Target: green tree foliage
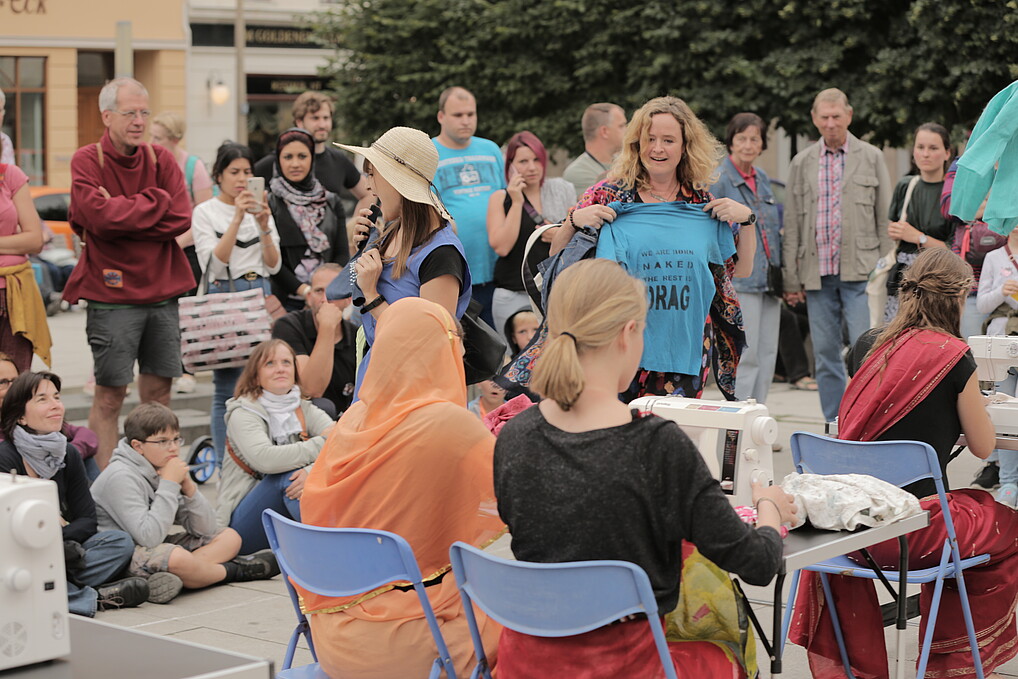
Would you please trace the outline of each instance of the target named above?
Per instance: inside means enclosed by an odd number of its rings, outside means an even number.
[[[1018,0],[957,0],[951,3],[932,0],[913,0],[905,10],[900,39],[882,49],[874,60],[867,65],[867,98],[872,114],[870,122],[878,138],[894,143],[907,142],[914,128],[926,121],[940,122],[952,130],[957,141],[964,140],[965,132],[973,126],[986,103],[1000,90],[1018,78]]]
[[[1018,0],[705,0],[645,0],[640,3],[604,0],[347,0],[331,10],[313,15],[310,21],[320,42],[337,50],[326,70],[339,99],[338,113],[343,139],[369,141],[393,125],[411,125],[437,135],[437,97],[446,86],[460,84],[478,95],[480,134],[501,143],[518,130],[531,129],[548,144],[577,152],[582,148],[578,121],[585,106],[596,101],[613,101],[631,111],[652,97],[669,93],[681,97],[720,135],[732,114],[751,109],[792,133],[816,134],[808,115],[812,98],[821,88],[841,87],[855,106],[853,130],[883,143],[904,144],[917,124],[930,120],[944,122],[958,133],[974,123],[989,97],[1018,77]]]

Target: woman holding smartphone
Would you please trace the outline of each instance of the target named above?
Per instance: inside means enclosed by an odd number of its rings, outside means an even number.
[[[369,347],[374,343],[376,321],[390,304],[405,297],[420,297],[439,304],[455,318],[462,317],[470,300],[471,280],[462,244],[454,231],[451,218],[437,194],[433,181],[438,165],[438,152],[428,136],[422,131],[404,127],[395,127],[386,132],[368,148],[340,145],[344,149],[364,156],[369,186],[380,202],[382,228],[379,239],[360,256],[354,264],[358,283],[366,302],[361,308],[363,327]],[[369,218],[370,210],[366,208],[356,218],[357,240],[364,240],[370,228],[376,226]],[[370,359],[370,347],[358,367],[355,400]]]
[[[311,276],[320,265],[329,261],[344,266],[350,256],[345,226],[342,219],[343,211],[337,195],[326,190],[314,175],[315,143],[311,134],[300,128],[290,128],[281,134],[277,142],[274,176],[269,183],[269,207],[278,230],[281,261],[281,266],[272,278],[273,291],[287,311],[299,310],[304,307],[306,298],[311,289]]]
[[[280,271],[281,261],[279,246],[280,239],[269,211],[265,190],[256,195],[248,188],[248,183],[263,184],[263,180],[253,177],[254,156],[248,147],[228,141],[219,148],[213,168],[213,179],[220,188],[219,195],[196,206],[192,219],[196,253],[203,272],[202,281],[208,280],[206,289],[200,292],[217,293],[261,288],[267,297],[271,295],[270,277]],[[213,370],[214,392],[211,415],[211,429],[218,463],[221,467],[225,449],[226,430],[224,420],[227,399],[231,398],[242,369],[238,367]]]
[[[494,275],[495,290],[493,295],[492,312],[495,329],[503,330],[509,317],[519,310],[530,308],[530,299],[526,291],[521,273],[527,240],[539,226],[562,221],[577,199],[575,188],[571,183],[561,178],[546,178],[547,152],[542,142],[532,132],[522,131],[512,136],[507,143],[505,169],[507,188],[493,192],[489,199],[487,222],[489,244],[499,257],[495,264]],[[530,252],[530,260],[536,263],[548,258],[551,239],[560,226],[546,230]]]

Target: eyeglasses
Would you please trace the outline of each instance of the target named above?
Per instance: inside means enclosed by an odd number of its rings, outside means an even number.
[[[0,381],[0,389],[4,389],[9,388],[11,384],[15,381],[14,379],[2,378]]]
[[[184,443],[184,439],[180,436],[170,439],[144,440],[141,442],[155,445],[165,450],[167,450],[175,446],[179,447]]]
[[[132,120],[140,116],[143,119],[148,119],[152,114],[151,110],[144,110],[115,111],[114,112],[127,118]]]

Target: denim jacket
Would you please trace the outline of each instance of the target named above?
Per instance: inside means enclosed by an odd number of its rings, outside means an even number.
[[[781,221],[778,208],[768,177],[760,167],[755,168],[757,194],[752,193],[730,158],[726,156],[719,169],[719,178],[709,189],[715,198],[728,197],[751,208],[756,215],[757,238],[753,269],[750,276],[743,278],[734,278],[732,282],[737,292],[758,293],[767,292],[767,260],[760,232],[766,233],[770,255],[770,263],[781,266]]]

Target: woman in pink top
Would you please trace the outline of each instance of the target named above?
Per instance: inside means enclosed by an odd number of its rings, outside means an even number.
[[[43,236],[40,218],[29,195],[28,178],[17,166],[0,164],[0,289],[4,289],[0,296],[0,351],[11,357],[19,372],[27,371],[31,365],[33,346],[48,362],[50,344],[45,310],[27,255],[40,252],[43,245]]]

